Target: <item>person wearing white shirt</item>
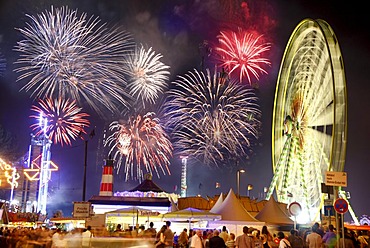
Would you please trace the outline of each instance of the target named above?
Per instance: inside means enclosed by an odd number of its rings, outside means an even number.
[[[193,236],[192,235],[191,241],[190,248],[204,248],[203,237],[202,232],[203,231],[199,229],[195,232],[197,233]]]
[[[91,239],[93,236],[92,232],[91,231],[91,226],[87,226],[86,230],[82,233],[82,247],[90,247],[91,245]]]

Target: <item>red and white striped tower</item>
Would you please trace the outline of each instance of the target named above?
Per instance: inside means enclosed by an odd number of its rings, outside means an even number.
[[[112,196],[113,194],[113,164],[114,160],[110,159],[106,159],[108,160],[105,160],[105,165],[103,166],[103,170],[101,184],[100,189],[99,196]]]

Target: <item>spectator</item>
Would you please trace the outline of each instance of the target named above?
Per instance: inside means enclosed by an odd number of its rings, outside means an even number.
[[[218,229],[214,230],[213,235],[214,236],[209,239],[209,247],[212,248],[226,248],[225,242],[220,236],[219,238],[219,234],[220,234],[218,230],[216,230]]]
[[[171,222],[170,221],[166,221],[166,227],[167,227],[165,231],[164,232],[164,238],[165,248],[173,248],[174,240],[174,234],[170,228],[171,224]]]
[[[155,247],[161,248],[164,247],[165,240],[164,233],[167,228],[167,226],[165,225],[163,225],[159,232],[158,232],[156,236]]]
[[[179,248],[187,248],[188,246],[189,238],[187,233],[187,229],[185,227],[182,232],[181,232],[179,236],[178,241]]]
[[[251,238],[248,234],[248,229],[250,229],[246,226],[244,226],[243,229],[243,234],[237,237],[235,242],[236,248],[254,248],[254,243],[252,237]]]
[[[321,248],[323,242],[321,237],[319,233],[317,232],[318,224],[317,226],[316,223],[312,226],[312,232],[306,236],[306,243],[308,247],[309,248]]]
[[[154,238],[156,237],[156,233],[157,233],[155,228],[154,227],[154,223],[152,222],[150,222],[149,227],[145,232],[145,234],[147,237]]]
[[[292,248],[302,248],[304,247],[304,243],[303,238],[298,235],[298,230],[294,229],[291,229],[290,234],[287,238],[290,243]]]
[[[334,248],[336,244],[336,235],[334,226],[331,224],[330,224],[327,231],[324,235],[322,239],[323,243],[325,243],[325,246],[329,248]]]
[[[223,225],[222,230],[219,236],[220,237],[225,241],[223,242],[227,242],[229,238],[229,236],[226,226],[224,226]]]
[[[235,246],[235,235],[234,233],[230,233],[229,235],[229,239],[225,242],[227,243],[225,243],[228,248],[234,248]]]
[[[346,228],[344,228],[344,239],[343,241],[342,232],[340,232],[340,238],[337,242],[337,248],[355,248],[355,246],[352,239],[351,238],[348,232],[348,229]],[[343,245],[344,242],[344,247]]]
[[[87,226],[87,227],[82,234],[82,246],[83,248],[86,247],[90,247],[91,245],[91,239],[93,236],[93,235],[91,231],[91,226]]]
[[[193,237],[192,235],[191,241],[190,248],[202,248],[204,247],[202,231],[199,228],[196,232],[196,233]]]
[[[291,246],[291,245],[288,239],[286,239],[285,234],[281,231],[279,231],[277,235],[277,236],[279,240],[279,248],[290,248]]]

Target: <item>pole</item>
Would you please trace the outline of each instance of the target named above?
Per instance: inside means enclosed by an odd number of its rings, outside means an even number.
[[[344,224],[344,215],[342,212],[341,216],[341,220],[342,230],[341,229],[342,233],[342,245],[343,245],[342,247],[344,248],[345,246],[345,239]]]
[[[297,218],[295,214],[294,216],[294,229],[296,229],[297,222]]]
[[[86,191],[86,180],[87,164],[87,152],[88,144],[88,140],[85,140],[85,144],[84,161],[84,166],[83,183],[83,192],[82,201],[85,201]]]
[[[238,170],[237,173],[237,195],[239,199],[240,197],[240,170]]]

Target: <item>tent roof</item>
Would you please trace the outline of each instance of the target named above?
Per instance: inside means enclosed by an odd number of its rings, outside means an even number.
[[[223,195],[222,192],[214,205],[211,209],[210,212],[217,212],[217,211],[221,206],[223,202]]]
[[[220,206],[215,209],[210,211],[211,212],[219,214],[223,215],[222,216],[222,220],[229,221],[242,221],[255,222],[259,222],[259,220],[258,220],[251,215],[242,205],[237,198],[232,189],[230,189],[229,193]]]
[[[166,192],[162,189],[156,184],[152,181],[152,176],[150,175],[146,175],[145,178],[145,180],[140,184],[131,190],[128,191],[132,192],[136,191],[145,192],[151,192],[149,191],[156,192]]]
[[[269,200],[267,202],[264,207],[255,217],[258,220],[273,224],[288,224],[286,225],[294,224],[294,221],[290,219],[288,215],[283,211],[279,205],[280,204],[275,201],[274,197],[271,196]]]

